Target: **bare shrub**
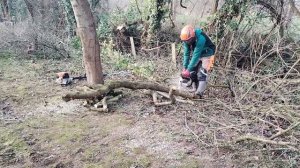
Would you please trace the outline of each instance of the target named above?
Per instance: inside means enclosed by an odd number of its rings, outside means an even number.
[[[51,31],[43,29],[43,28],[28,21],[20,22],[12,25],[8,25],[2,24],[0,26],[1,33],[0,34],[0,51],[10,52],[21,56],[28,55],[36,56],[42,58],[66,58],[70,56],[70,49],[64,37],[55,34]]]

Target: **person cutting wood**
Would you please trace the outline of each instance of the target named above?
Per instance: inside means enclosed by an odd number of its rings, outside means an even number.
[[[202,97],[207,85],[208,78],[208,74],[213,65],[216,46],[204,32],[199,28],[195,28],[190,25],[186,25],[181,31],[180,38],[183,43],[184,50],[183,57],[183,69],[181,74],[182,82],[186,83],[190,80],[196,83],[196,89],[195,93],[201,97]]]

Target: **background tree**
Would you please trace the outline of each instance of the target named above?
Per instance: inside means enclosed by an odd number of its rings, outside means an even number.
[[[8,21],[10,21],[10,15],[9,11],[8,0],[1,0],[1,5],[3,17],[2,19]]]
[[[70,0],[62,0],[62,4],[64,8],[65,18],[65,19],[67,22],[66,28],[67,28],[68,37],[69,41],[75,34],[76,22],[72,6]]]
[[[168,11],[167,6],[166,8],[167,1],[161,0],[150,0],[149,11],[150,14],[148,20],[148,24],[149,26],[147,32],[146,44],[148,45],[152,42],[150,41],[156,38],[158,32],[161,28],[162,21],[166,15]]]
[[[29,0],[24,0],[26,4],[28,11],[31,17],[33,22],[34,22],[37,14],[37,11],[35,10],[33,2]]]

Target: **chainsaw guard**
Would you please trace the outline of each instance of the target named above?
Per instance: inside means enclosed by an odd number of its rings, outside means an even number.
[[[178,89],[184,91],[191,92],[195,92],[196,90],[196,86],[194,82],[193,83],[191,79],[188,79],[180,78],[179,83]]]

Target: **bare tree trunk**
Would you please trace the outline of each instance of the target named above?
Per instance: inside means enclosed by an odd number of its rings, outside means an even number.
[[[36,13],[34,12],[36,12],[34,8],[33,3],[29,0],[24,0],[25,3],[27,7],[29,13],[30,13],[32,20],[33,23],[35,23]],[[30,50],[32,53],[34,53],[34,51],[38,49],[38,38],[36,34],[35,34],[33,38],[34,38],[34,42],[31,44],[30,45],[32,48]],[[29,49],[28,51],[26,52],[29,52]]]
[[[25,3],[27,7],[28,11],[30,14],[34,23],[35,20],[33,19],[35,19],[34,10],[34,8],[32,4],[29,0],[24,0]]]
[[[47,6],[45,0],[41,0],[40,4],[41,2],[41,7],[40,11],[41,15],[41,19],[42,23],[45,23],[46,19],[46,13],[47,7],[46,9]],[[43,30],[45,30],[45,24],[41,24]]]
[[[7,21],[10,21],[9,9],[7,0],[3,0],[1,1],[2,5],[3,19]]]
[[[74,14],[72,6],[69,0],[63,0],[63,4],[65,16],[65,19],[67,22],[66,28],[68,33],[68,38],[69,40],[75,35],[75,31],[76,23]]]
[[[215,14],[217,11],[219,3],[219,0],[215,0],[213,10],[212,8],[211,14]]]
[[[74,12],[77,24],[78,34],[80,37],[82,45],[84,63],[87,77],[87,80],[89,84],[102,84],[104,83],[101,63],[100,56],[100,48],[98,40],[96,36],[96,30],[94,21],[88,0],[71,0],[71,2]]]

